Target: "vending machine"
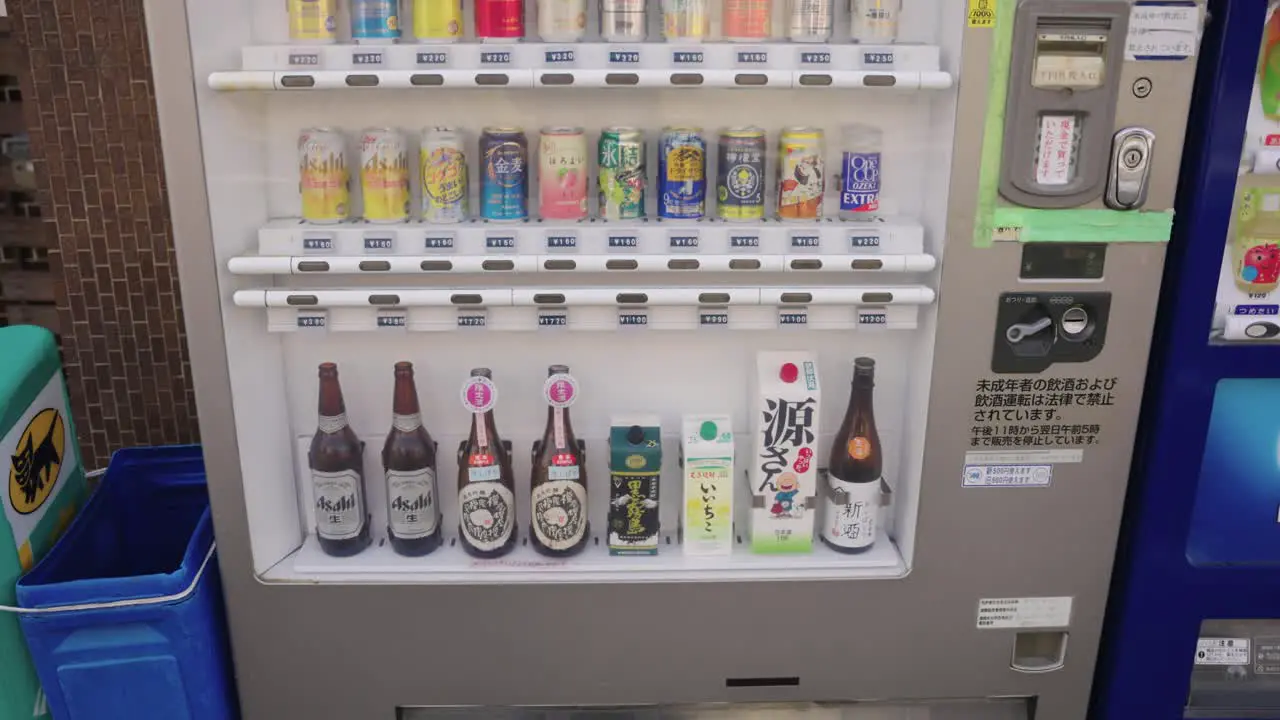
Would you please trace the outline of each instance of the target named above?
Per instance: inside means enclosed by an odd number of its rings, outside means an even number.
[[[1213,19],[1206,32],[1175,224],[1140,432],[1098,679],[1095,717],[1104,720],[1139,717],[1255,718],[1280,716],[1280,368],[1280,295],[1272,263],[1280,253],[1280,229],[1274,225],[1280,205],[1280,94],[1280,2],[1233,2],[1211,4]]]
[[[1204,2],[1104,0],[472,0],[151,2],[147,8],[171,212],[243,708],[248,718],[538,717],[608,707],[636,717],[685,717],[754,711],[857,718],[879,710],[941,717],[1073,719],[1083,716],[1097,652],[1204,16]]]

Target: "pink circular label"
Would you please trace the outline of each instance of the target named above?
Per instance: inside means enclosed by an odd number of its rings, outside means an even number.
[[[576,380],[573,376],[566,374],[557,374],[549,377],[544,384],[543,393],[548,403],[554,407],[564,408],[573,404],[578,393],[578,388]]]
[[[495,406],[497,393],[496,387],[490,379],[482,377],[470,377],[464,384],[462,390],[462,402],[467,411],[479,413],[486,412]]]

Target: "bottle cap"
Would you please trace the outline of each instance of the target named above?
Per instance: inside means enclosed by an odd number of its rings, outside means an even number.
[[[718,429],[716,423],[710,420],[702,422],[699,432],[702,439],[708,441],[714,441],[718,435]]]
[[[799,373],[798,367],[793,363],[784,363],[780,369],[779,376],[782,381],[786,383],[793,383],[798,379]]]
[[[395,364],[394,368],[396,373],[404,373],[413,374],[413,363],[405,361],[400,361]]]
[[[336,364],[331,362],[328,362],[319,364],[319,377],[336,377],[338,373]]]
[[[874,373],[875,369],[875,363],[874,359],[867,357],[859,357],[855,359],[854,364],[855,374],[862,375],[869,375]]]
[[[571,371],[567,365],[551,365],[548,369],[548,376],[551,376],[559,374],[567,374]]]
[[[492,371],[488,368],[474,368],[470,373],[470,377],[483,377],[491,379],[492,377]]]
[[[637,425],[633,425],[628,429],[626,437],[627,442],[633,445],[640,445],[644,440],[644,431],[642,427]]]

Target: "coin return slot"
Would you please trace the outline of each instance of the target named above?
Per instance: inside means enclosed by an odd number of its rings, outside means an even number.
[[[697,270],[700,266],[700,262],[695,259],[673,259],[668,261],[667,267],[671,270]]]
[[[791,260],[791,269],[796,270],[821,270],[823,266],[822,260],[812,259],[808,259],[804,260]]]
[[[369,303],[372,305],[398,305],[400,302],[400,296],[393,294],[369,295]]]
[[[763,86],[768,84],[768,76],[760,73],[740,73],[735,76],[735,84],[741,86]]]
[[[1060,631],[1047,631],[1045,632],[1020,632],[1016,634],[1011,665],[1012,669],[1022,672],[1033,673],[1049,672],[1060,669],[1064,666],[1068,637],[1068,633]]]
[[[485,86],[505,86],[509,84],[510,80],[508,75],[504,73],[483,73],[475,75],[475,81],[476,85]]]
[[[289,295],[286,299],[287,304],[294,306],[312,306],[318,304],[318,298],[313,295]]]
[[[889,292],[870,292],[862,294],[862,302],[868,304],[888,304],[893,302],[894,298],[893,294]]]
[[[573,74],[569,73],[545,73],[540,76],[540,81],[542,85],[553,86],[566,86],[573,85],[575,80]]]
[[[861,259],[851,261],[851,269],[856,270],[879,270],[883,269],[883,261],[878,259]]]
[[[427,260],[420,263],[421,270],[429,272],[451,271],[454,268],[452,262],[447,260]]]
[[[562,294],[535,294],[533,299],[536,304],[543,305],[561,305],[565,304],[566,300],[565,296]]]
[[[509,271],[514,270],[515,266],[514,262],[510,260],[487,260],[482,263],[482,269],[488,271]]]
[[[799,79],[800,86],[811,86],[816,87],[829,86],[833,84],[833,80],[831,76],[827,74],[802,74]]]
[[[379,79],[377,75],[363,74],[353,75],[346,76],[346,84],[351,87],[375,87],[379,85]]]
[[[303,261],[298,263],[298,270],[301,272],[327,272],[330,268],[328,263],[324,261]]]
[[[359,270],[367,272],[385,272],[391,270],[391,265],[389,261],[383,260],[368,260],[359,262]]]
[[[702,85],[704,81],[702,73],[675,73],[670,76],[670,81],[672,85],[689,86],[695,86]]]
[[[428,74],[414,73],[410,78],[411,85],[420,87],[435,86],[440,86],[444,85],[444,76],[440,74]]]
[[[863,81],[864,86],[869,87],[892,87],[896,85],[897,78],[893,75],[876,74],[874,75],[868,75],[864,76]]]
[[[290,88],[307,88],[315,86],[315,77],[307,75],[286,75],[281,77],[280,82],[283,87]]]
[[[625,86],[633,86],[639,84],[639,76],[635,73],[608,73],[605,78],[606,85]]]
[[[608,260],[606,263],[606,270],[636,270],[638,267],[638,261],[634,260]]]
[[[781,296],[781,302],[791,304],[807,304],[812,302],[813,298],[812,293],[793,292],[788,293],[783,293]]]
[[[699,296],[699,303],[706,305],[725,305],[731,302],[731,296],[727,293],[701,293]]]
[[[729,266],[730,270],[759,270],[762,264],[759,260],[753,259],[735,259],[730,261]]]
[[[616,302],[619,304],[642,305],[648,302],[648,296],[644,293],[619,293],[616,297]]]
[[[482,304],[483,300],[482,296],[478,294],[453,294],[450,299],[451,303],[457,305],[477,305]]]
[[[544,263],[544,269],[548,270],[559,271],[575,270],[577,266],[575,260],[546,260]]]

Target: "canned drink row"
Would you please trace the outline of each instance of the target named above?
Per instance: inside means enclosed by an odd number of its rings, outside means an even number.
[[[547,220],[584,220],[590,216],[588,188],[592,166],[586,133],[579,127],[547,127],[537,132],[536,163],[525,131],[517,127],[485,127],[478,142],[478,208],[472,212],[468,153],[462,132],[451,128],[433,127],[422,130],[417,170],[422,194],[415,213],[411,193],[409,151],[405,136],[395,129],[373,128],[361,132],[359,178],[365,221],[396,224],[417,216],[430,223],[458,223],[473,217],[494,222],[520,222],[534,215]],[[604,127],[593,150],[597,217],[607,220],[645,219],[652,191],[658,218],[695,221],[708,217],[708,192],[714,193],[714,218],[734,222],[762,220],[766,215],[768,139],[765,130],[751,126],[725,128],[715,135],[715,177],[708,177],[709,148],[701,127],[666,127],[658,138],[656,178],[650,185],[645,134],[639,127]],[[773,184],[777,218],[784,220],[815,220],[826,216],[826,136],[822,129],[796,126],[783,129],[778,138],[777,172]],[[337,223],[353,218],[345,136],[332,128],[304,129],[299,138],[300,189],[303,219],[317,223]],[[877,128],[855,124],[842,127],[840,166],[835,174],[841,219],[872,219],[879,214],[882,163],[881,134]],[[529,188],[537,178],[532,202]]]
[[[902,0],[651,0],[660,5],[662,37],[668,40],[711,41],[713,15],[720,17],[720,37],[730,42],[757,42],[781,37],[798,42],[829,42],[835,30],[834,2],[848,3],[849,36],[854,42],[891,43],[897,39]],[[412,34],[418,43],[455,43],[467,35],[462,0],[404,0],[412,3]],[[402,35],[399,0],[343,0],[349,4],[352,40],[362,44],[386,44],[398,42]],[[588,0],[529,0],[536,3],[536,36],[544,42],[580,42],[587,34]],[[288,0],[290,41],[300,43],[332,43],[338,40],[339,0]],[[474,37],[490,41],[517,41],[526,37],[525,0],[474,0]],[[642,42],[648,39],[649,0],[599,0],[599,36],[607,42]],[[784,27],[775,28],[774,2],[783,3]]]

